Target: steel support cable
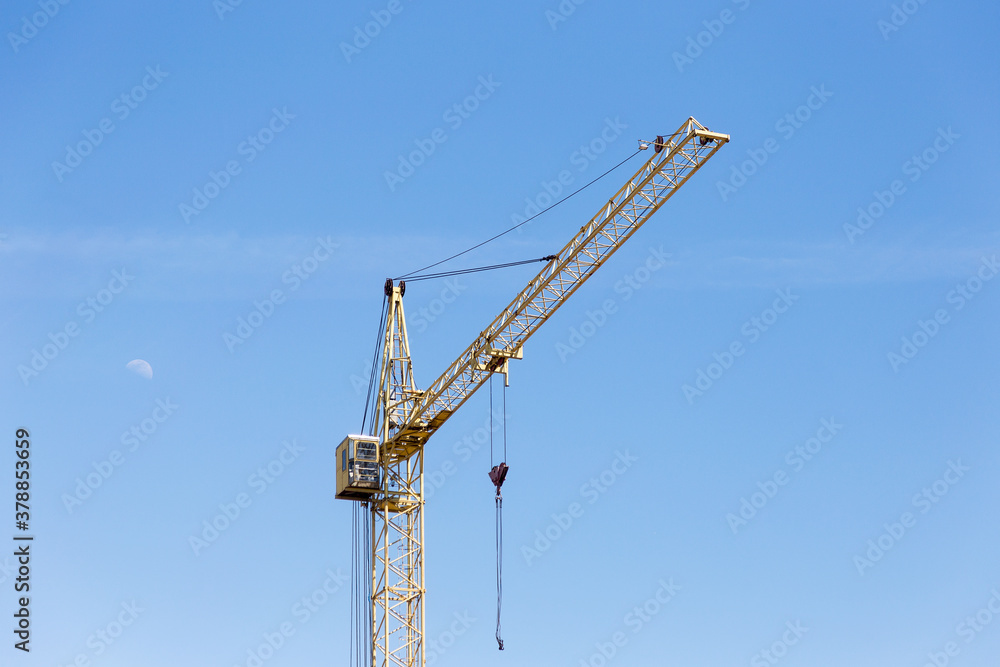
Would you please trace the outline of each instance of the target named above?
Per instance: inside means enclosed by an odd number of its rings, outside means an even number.
[[[592,180],[568,195],[523,221],[486,240],[447,258],[393,279],[396,280],[403,280],[456,258],[491,242],[511,232],[543,214],[574,196],[609,174],[630,160],[643,149],[640,148],[623,160]]]
[[[356,667],[370,667],[371,655],[371,588],[370,520],[365,503],[355,503],[352,521],[354,532],[354,541],[352,553],[352,643],[351,650],[352,664]]]
[[[370,657],[370,640],[369,635],[371,631],[370,604],[371,559],[369,550],[370,542],[370,526],[362,503],[355,503],[352,515],[352,571],[351,592],[352,600],[351,623],[351,664],[357,667],[368,667]],[[388,298],[384,295],[372,361],[361,430],[362,434],[367,433],[368,413],[372,412],[372,432],[374,430],[377,413],[373,401],[373,391],[377,402],[377,392],[375,388],[375,379],[378,369],[378,358],[382,347],[388,308]]]
[[[356,586],[359,581],[357,567],[357,553],[356,549],[357,527],[357,515],[356,505],[352,507],[352,542],[351,565],[351,588],[350,592],[351,596],[350,641],[350,665],[356,667],[355,656],[355,647],[358,638],[357,633],[357,629],[360,623],[360,619],[356,619],[358,611],[356,602],[357,598],[356,590]]]
[[[359,667],[362,663],[361,649],[362,643],[362,633],[366,630],[363,626],[362,619],[361,599],[362,573],[363,560],[359,554],[360,536],[358,504],[352,506],[352,531],[351,576],[350,661],[351,666]],[[372,361],[368,386],[366,395],[361,433],[365,433],[369,408],[374,380],[375,364],[378,354],[385,308],[385,299],[380,312],[379,336],[376,340]]]
[[[371,535],[370,524],[366,503],[354,503],[352,520],[353,537],[352,552],[352,571],[351,592],[352,596],[351,633],[351,664],[357,667],[371,667],[371,578],[372,574],[370,544]]]
[[[550,261],[557,258],[556,254],[539,258],[471,268],[414,276],[406,278],[407,282],[447,277],[510,267],[545,261]]]
[[[375,347],[372,359],[370,375],[366,399],[361,433],[365,435],[368,413],[371,406],[372,410],[373,427],[376,416],[376,412],[372,404],[372,397],[377,369],[377,361],[383,342],[385,324],[386,324],[388,297],[384,295]],[[377,392],[375,392],[376,399],[377,401]]]
[[[362,598],[364,602],[364,607],[362,616],[365,622],[364,629],[361,634],[363,645],[365,649],[365,656],[362,667],[367,667],[373,654],[372,615],[371,597],[372,593],[372,552],[367,546],[371,544],[372,534],[372,525],[367,503],[363,503],[360,512],[363,522],[363,534],[365,574]]]

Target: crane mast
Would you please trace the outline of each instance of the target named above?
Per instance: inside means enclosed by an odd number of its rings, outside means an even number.
[[[671,136],[656,138],[653,155],[547,264],[427,389],[418,390],[414,381],[402,303],[406,284],[386,282],[387,314],[377,406],[377,437],[349,436],[336,450],[339,464],[337,497],[368,503],[371,515],[371,642],[369,649],[372,667],[424,667],[424,611],[423,448],[428,439],[493,373],[507,374],[510,359],[521,359],[523,343],[728,140],[730,136],[710,131],[691,117]]]

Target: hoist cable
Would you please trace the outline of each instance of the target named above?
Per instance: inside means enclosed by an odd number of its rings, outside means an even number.
[[[574,196],[627,162],[640,152],[641,148],[614,166],[568,195],[523,221],[488,239],[449,257],[394,279],[399,280],[407,278],[449,261],[474,250],[503,236],[524,225]]]
[[[503,545],[502,496],[498,494],[496,498],[496,511],[497,515],[496,528],[497,578],[497,622],[495,635],[498,645],[498,650],[504,650],[504,645],[501,635],[501,616],[503,589],[502,584],[502,563]]]
[[[495,636],[499,650],[504,650],[504,645],[501,635],[501,619],[503,590],[502,581],[503,531],[503,500],[501,488],[509,470],[506,461],[506,371],[504,369],[505,379],[502,391],[503,396],[502,401],[503,410],[501,414],[503,434],[503,460],[498,464],[492,465],[495,458],[493,442],[495,428],[493,423],[494,419],[493,377],[495,372],[490,374],[489,382],[490,386],[490,461],[492,466],[489,475],[496,488],[495,501],[496,516],[495,531],[496,565],[497,605],[497,620]]]
[[[489,409],[490,433],[490,461],[491,469],[494,465],[493,442],[494,428],[493,423],[494,413],[493,404],[494,406],[493,395],[493,373],[491,373],[489,379],[489,400],[490,404]]]

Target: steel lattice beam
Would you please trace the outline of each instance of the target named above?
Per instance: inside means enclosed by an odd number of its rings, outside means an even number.
[[[406,422],[402,424],[386,447],[392,457],[407,458],[418,448],[510,357],[519,356],[521,346],[545,321],[729,139],[728,135],[710,132],[693,118],[689,118],[608,202],[514,299],[440,377],[418,396]]]

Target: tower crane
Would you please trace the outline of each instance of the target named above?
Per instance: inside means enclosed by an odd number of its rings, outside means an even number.
[[[370,583],[370,633],[366,637],[363,660],[373,667],[425,667],[425,617],[423,453],[427,441],[472,394],[497,372],[507,378],[509,361],[523,358],[523,344],[616,251],[731,137],[710,130],[689,117],[672,136],[660,136],[653,142],[640,142],[640,149],[655,148],[651,157],[539,272],[450,365],[426,389],[418,389],[413,374],[403,304],[405,281],[388,279],[385,286],[387,305],[373,434],[348,435],[337,448],[337,498],[361,502],[370,514],[369,572],[357,584],[366,590]]]

